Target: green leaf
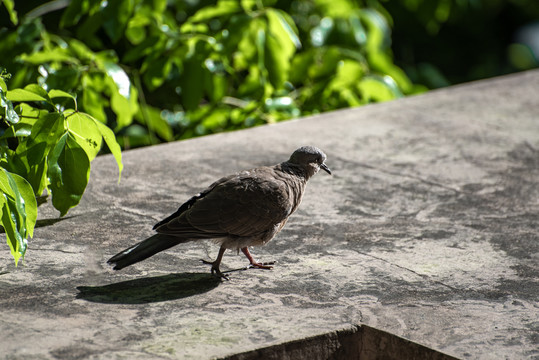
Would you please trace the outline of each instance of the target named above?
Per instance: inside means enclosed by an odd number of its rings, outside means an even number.
[[[131,124],[134,116],[138,110],[137,96],[137,92],[136,88],[132,86],[128,76],[122,68],[113,62],[105,61],[99,66],[104,69],[108,76],[104,82],[108,87],[111,94],[110,97],[111,101],[110,104],[117,117],[117,124],[116,128],[118,130]]]
[[[170,72],[172,65],[171,59],[163,56],[157,56],[157,58],[149,57],[146,60],[145,64],[149,64],[149,65],[144,73],[144,80],[150,91],[153,91],[161,86],[166,79]]]
[[[17,13],[14,8],[14,1],[12,0],[2,0],[8,12],[10,19],[14,26],[18,24],[18,18]]]
[[[268,24],[265,40],[265,66],[268,72],[269,79],[274,88],[280,89],[288,77],[290,66],[290,60],[296,50],[296,42],[293,38],[297,38],[286,21],[278,11],[269,8],[266,13]],[[290,34],[294,34],[291,38]],[[296,41],[299,45],[299,40]]]
[[[82,15],[86,14],[89,6],[89,0],[81,0],[79,1],[70,1],[67,10],[63,11],[62,16],[60,20],[60,27],[63,28],[74,25],[78,23]]]
[[[56,47],[50,50],[46,50],[29,54],[22,54],[19,58],[21,61],[36,65],[40,65],[44,63],[57,62],[64,62],[70,64],[79,65],[79,60],[71,55],[68,50]]]
[[[275,9],[268,9],[266,15],[270,22],[269,27],[271,32],[274,28],[276,29],[279,25],[286,35],[287,35],[289,39],[294,45],[296,49],[301,49],[301,42],[298,36],[298,31],[292,18],[288,14],[281,10]]]
[[[372,9],[363,9],[359,14],[360,19],[365,22],[368,30],[367,45],[366,43],[368,55],[387,49],[391,44],[391,30],[385,18],[378,12]]]
[[[72,100],[75,108],[77,107],[76,97],[66,92],[61,90],[51,89],[48,94],[52,101],[59,99],[67,98]]]
[[[132,16],[135,5],[135,1],[129,0],[113,0],[115,1],[101,2],[101,6],[103,10],[103,14],[97,14],[97,16],[103,16],[106,18],[103,24],[103,28],[114,44],[123,36],[129,20]]]
[[[66,132],[59,140],[49,156],[48,161],[48,175],[50,183],[49,188],[52,195],[52,203],[55,208],[60,211],[61,216],[65,215],[69,209],[77,205],[80,201],[88,182],[90,173],[90,162],[86,153],[74,138],[70,132]]]
[[[51,99],[60,98],[70,98],[74,100],[75,102],[75,97],[72,95],[64,91],[55,89],[51,89],[48,93],[48,94]]]
[[[203,125],[205,129],[211,130],[212,132],[216,132],[222,130],[226,125],[229,113],[229,109],[215,109],[205,116],[201,124]]]
[[[129,100],[131,93],[130,91],[131,85],[129,78],[123,69],[118,65],[109,61],[105,61],[102,63],[102,67],[110,78],[112,79],[117,88],[117,92],[124,97]]]
[[[192,23],[203,22],[213,19],[213,18],[236,13],[242,10],[239,3],[237,1],[223,0],[219,0],[215,6],[206,6],[197,11],[193,16],[189,17],[188,21]]]
[[[134,116],[138,110],[137,98],[136,93],[137,92],[135,88],[131,87],[131,95],[129,99],[125,97],[118,92],[113,92],[111,96],[111,106],[117,117],[117,124],[116,129],[118,130],[123,128],[131,124]]]
[[[31,134],[31,130],[33,126],[42,113],[41,111],[32,107],[25,103],[21,103],[14,109],[15,113],[21,115],[19,123],[13,124],[0,136],[0,139],[4,138],[17,137],[26,137]]]
[[[8,123],[13,124],[17,124],[20,120],[19,116],[18,115],[14,109],[11,101],[7,99],[6,94],[1,88],[0,90],[0,105],[4,110],[4,114],[3,114]]]
[[[33,237],[33,232],[35,224],[37,220],[37,204],[34,193],[31,186],[25,179],[18,175],[13,173],[10,173],[4,170],[13,193],[14,198],[17,211],[21,220],[19,230],[23,237],[27,238],[28,236]]]
[[[7,92],[6,97],[9,100],[15,102],[21,102],[42,101],[52,103],[47,93],[46,97],[31,91],[24,89],[14,89]]]
[[[161,117],[161,111],[160,109],[148,106],[146,106],[141,108],[139,114],[136,115],[142,123],[146,124],[148,130],[153,131],[166,141],[170,141],[173,140],[173,135],[172,130],[168,122]]]
[[[2,193],[0,197],[1,215],[1,224],[6,234],[7,242],[10,248],[12,256],[14,257],[15,263],[17,266],[20,257],[24,255],[25,244],[24,240],[21,235],[17,230],[17,225],[15,221],[15,217],[12,208],[14,208],[13,201],[8,198],[5,193]]]
[[[83,89],[81,102],[81,106],[86,112],[91,114],[92,116],[105,123],[107,121],[107,117],[105,113],[105,108],[109,106],[108,100],[101,94],[104,83],[102,80],[102,74],[84,74],[81,79]]]
[[[16,172],[22,176],[29,182],[33,189],[35,194],[41,194],[46,185],[46,180],[47,163],[45,159],[64,131],[64,115],[57,113],[47,113],[40,116],[32,126],[30,135],[23,142],[19,143],[16,152],[16,157],[10,161],[19,161]],[[26,164],[24,170],[20,163]]]
[[[96,157],[102,146],[102,136],[95,122],[89,117],[70,109],[65,111],[64,114],[67,120],[67,126],[68,130],[73,136],[75,140],[87,154],[89,161],[91,161]]]
[[[342,60],[337,68],[336,75],[332,78],[324,92],[326,95],[333,91],[338,91],[345,88],[349,88],[355,86],[356,84],[361,78],[363,74],[363,69],[361,65],[355,61],[349,60]]]
[[[118,182],[120,181],[121,175],[123,168],[121,148],[117,141],[113,131],[104,124],[95,119],[89,115],[83,113],[82,116],[85,116],[93,120],[114,157],[117,163],[119,170]]]
[[[194,110],[198,108],[203,95],[203,84],[201,80],[203,79],[205,69],[202,66],[200,57],[194,55],[184,61],[184,70],[180,81],[182,105],[184,106],[186,110]]]
[[[32,127],[31,133],[26,142],[25,147],[27,153],[27,157],[30,164],[37,164],[43,161],[43,160],[64,130],[64,115],[57,113],[48,113],[39,118]]]
[[[48,103],[52,104],[52,102],[47,92],[44,88],[37,84],[30,84],[26,86],[25,85],[24,90],[29,91],[35,94],[44,98]]]
[[[78,40],[74,39],[68,39],[69,49],[77,59],[84,60],[88,62],[94,61],[96,58],[96,54],[84,43]],[[71,4],[75,3],[72,0]]]
[[[24,256],[27,246],[27,238],[33,236],[33,232],[37,218],[37,205],[33,190],[26,180],[17,175],[0,168],[0,198],[1,222],[7,236],[7,241],[17,265],[19,259]]]
[[[353,2],[348,0],[316,0],[315,3],[320,8],[322,13],[329,17],[346,17],[353,11],[355,6]]]
[[[393,79],[388,76],[381,77],[375,76],[370,76],[365,78],[357,84],[357,89],[361,92],[362,96],[366,101],[370,101],[381,102],[390,100],[403,96]]]

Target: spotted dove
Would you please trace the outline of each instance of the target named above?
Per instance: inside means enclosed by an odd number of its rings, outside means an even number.
[[[176,212],[156,224],[153,228],[157,233],[149,238],[119,253],[108,260],[108,264],[113,264],[116,271],[178,244],[194,240],[211,239],[220,244],[220,249],[216,260],[212,262],[202,261],[211,265],[211,273],[223,278],[229,278],[218,269],[226,249],[237,249],[242,251],[248,259],[251,267],[271,269],[271,263],[259,263],[255,261],[249,251],[248,247],[265,245],[282,229],[290,215],[297,209],[301,201],[307,181],[321,169],[331,174],[330,169],[325,165],[326,155],[319,149],[312,146],[304,146],[294,151],[289,160],[273,166],[266,166],[240,172],[220,179],[179,207]]]

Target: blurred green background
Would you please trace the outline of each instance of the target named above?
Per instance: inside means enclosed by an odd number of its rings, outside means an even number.
[[[36,82],[46,89],[59,89],[76,95],[80,109],[113,128],[123,149],[248,127],[336,109],[389,100],[431,89],[538,67],[539,7],[536,0],[227,0],[132,0],[26,1],[0,0],[0,67],[10,78],[5,80],[9,89],[20,88]]]

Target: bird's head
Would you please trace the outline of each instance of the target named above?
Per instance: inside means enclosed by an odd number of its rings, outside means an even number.
[[[288,162],[293,164],[298,165],[303,168],[306,172],[307,176],[310,177],[315,174],[321,169],[322,169],[331,175],[331,171],[325,163],[326,157],[325,153],[321,150],[313,146],[303,146],[294,151],[290,158]]]

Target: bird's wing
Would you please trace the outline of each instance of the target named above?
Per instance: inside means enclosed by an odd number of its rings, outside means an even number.
[[[272,231],[276,225],[280,223],[288,217],[295,206],[293,199],[289,194],[289,188],[285,182],[276,178],[275,173],[275,168],[265,167],[239,173],[220,182],[202,197],[198,199],[186,210],[177,217],[157,228],[158,233],[180,236],[191,236],[197,238],[223,237],[232,235],[244,237],[260,235],[268,231]]]
[[[180,206],[177,211],[172,214],[166,218],[160,221],[153,226],[154,231],[162,225],[167,223],[173,219],[181,216],[181,214],[191,208],[194,203],[205,196],[217,186],[221,183],[225,182],[234,176],[232,175],[230,176],[221,178],[212,184],[206,189],[202,191],[198,194],[192,197]]]

